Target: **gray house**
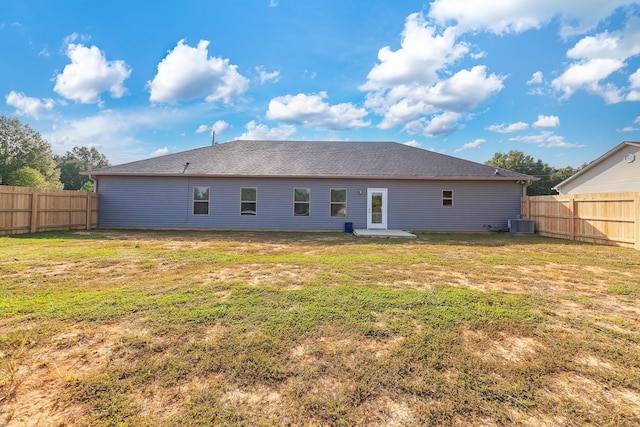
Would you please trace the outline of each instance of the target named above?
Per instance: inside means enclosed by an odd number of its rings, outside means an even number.
[[[587,166],[554,187],[561,194],[574,194],[620,192],[640,192],[640,142],[631,142],[627,141],[620,144],[592,162]]]
[[[239,140],[178,153],[86,172],[95,183],[100,196],[99,223],[100,227],[170,228],[330,230],[344,230],[346,224],[362,229],[410,229],[416,231],[486,231],[488,225],[505,228],[507,221],[520,215],[520,201],[534,177],[391,142],[281,141],[243,141]]]

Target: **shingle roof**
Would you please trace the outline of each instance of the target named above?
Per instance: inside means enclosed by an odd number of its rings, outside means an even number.
[[[109,175],[170,176],[180,175],[189,176],[294,177],[319,177],[410,179],[483,179],[537,180],[534,177],[465,160],[393,142],[298,141],[256,141],[239,140],[230,142],[95,170],[89,173],[94,176]]]

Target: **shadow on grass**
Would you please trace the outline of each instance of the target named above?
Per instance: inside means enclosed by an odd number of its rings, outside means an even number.
[[[92,230],[51,231],[28,234],[12,235],[6,237],[18,239],[46,240],[50,239],[63,240],[117,240],[206,241],[217,241],[256,242],[274,244],[301,244],[315,246],[367,245],[378,246],[399,246],[427,244],[441,246],[463,246],[496,247],[550,244],[569,246],[582,245],[586,243],[551,238],[535,235],[515,235],[508,233],[492,233],[488,232],[468,233],[442,232],[416,232],[417,239],[386,238],[378,237],[356,237],[352,234],[338,231],[323,232],[301,231],[249,231],[227,230],[163,230],[141,229],[96,229]]]
[[[478,233],[417,233],[417,239],[419,243],[446,246],[470,246],[491,247],[514,246],[534,245],[553,244],[563,246],[569,246],[584,245],[584,242],[580,242],[546,237],[535,234],[531,235],[519,235],[506,232],[502,233],[484,232]]]
[[[7,237],[13,239],[51,240],[101,240],[106,239],[106,235],[94,231],[96,230],[88,231],[81,231],[73,230],[69,231],[63,230],[65,231],[49,231],[24,234],[17,234],[6,236]]]

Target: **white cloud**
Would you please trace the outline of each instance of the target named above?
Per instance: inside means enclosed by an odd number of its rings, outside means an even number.
[[[640,101],[640,67],[637,71],[630,75],[629,79],[630,85],[630,90],[626,97],[626,101]]]
[[[492,95],[498,92],[504,87],[503,78],[494,74],[487,76],[485,66],[475,66],[470,70],[461,70],[448,79],[430,86],[417,86],[412,88],[406,87],[406,92],[400,93],[401,88],[394,88],[386,95],[377,93],[368,97],[365,106],[369,106],[377,112],[384,112],[384,118],[377,128],[384,129],[389,129],[400,125],[407,124],[418,117],[436,114],[440,112],[466,113],[474,109]],[[401,97],[397,101],[393,99],[397,97]]]
[[[627,126],[621,129],[617,129],[617,132],[634,132],[640,130],[640,128],[636,127],[631,125],[632,126]],[[639,124],[640,124],[640,116],[639,116],[635,118],[633,122],[634,125]]]
[[[585,147],[582,144],[568,143],[564,141],[564,137],[557,135],[550,131],[544,131],[540,133],[533,135],[521,136],[509,138],[509,141],[521,142],[533,144],[537,145],[538,147],[559,148],[574,148]]]
[[[467,112],[475,108],[493,94],[500,91],[504,87],[503,83],[504,77],[498,76],[494,74],[487,76],[485,66],[475,66],[470,70],[462,70],[453,75],[450,79],[440,82],[428,89],[424,94],[417,90],[417,97],[424,100],[428,104],[432,105],[440,109],[458,112]]]
[[[485,54],[471,55],[469,43],[457,41],[458,32],[455,28],[446,28],[441,31],[428,23],[422,13],[414,13],[407,17],[401,40],[401,47],[394,52],[388,45],[378,52],[379,63],[371,69],[364,84],[360,86],[361,91],[367,91],[365,106],[384,118],[377,126],[380,129],[390,129],[400,126],[409,133],[423,133],[431,136],[449,133],[455,126],[451,119],[459,120],[465,113],[470,112],[504,87],[503,81],[506,77],[488,73],[486,66],[480,65],[456,71],[448,69],[466,55],[481,59]]]
[[[558,116],[550,116],[538,115],[538,119],[537,121],[533,123],[533,127],[536,128],[554,128],[560,126],[560,121]]]
[[[96,115],[80,119],[56,123],[52,131],[48,133],[44,132],[43,136],[52,144],[53,151],[61,153],[72,150],[73,146],[96,146],[105,147],[103,152],[112,163],[125,154],[131,146],[139,143],[133,135],[137,126],[131,115],[119,113],[107,110]],[[142,156],[147,153],[138,153]]]
[[[459,148],[453,151],[458,152],[468,149],[473,149],[478,148],[487,141],[483,139],[477,139],[471,142],[467,143],[466,143],[460,148]]]
[[[544,86],[540,86],[545,82],[543,73],[540,71],[536,71],[538,72],[534,72],[530,80],[525,83],[530,86],[535,85],[535,87],[531,88],[528,92],[529,95],[551,95],[550,91]]]
[[[406,124],[403,130],[410,134],[415,134],[420,133],[425,136],[432,137],[442,136],[450,134],[457,128],[458,121],[462,118],[461,114],[453,112],[445,112],[438,115],[434,115],[430,120],[423,118],[412,121]]]
[[[206,125],[203,124],[198,127],[195,132],[197,134],[204,133],[208,131],[216,132],[216,134],[218,134],[225,131],[226,130],[230,127],[229,123],[223,120],[219,120],[214,123],[214,124],[210,126]]]
[[[156,150],[149,155],[152,157],[156,157],[168,154],[169,152],[168,146],[167,148],[166,146]]]
[[[329,97],[324,91],[318,94],[308,95],[304,94],[288,95],[274,98],[270,101],[268,110],[266,115],[268,119],[277,120],[298,124],[308,128],[312,128],[320,130],[343,130],[367,127],[371,124],[362,120],[368,114],[366,109],[356,107],[350,103],[345,103],[330,105],[323,100]]]
[[[150,102],[167,102],[171,103],[181,100],[187,100],[203,98],[208,102],[222,101],[230,104],[234,98],[244,93],[248,88],[248,79],[239,74],[236,65],[229,64],[229,60],[208,56],[209,41],[201,40],[196,48],[186,45],[184,39],[179,41],[175,48],[158,64],[157,73],[152,81],[147,82],[147,86],[150,90]]]
[[[410,146],[416,148],[421,148],[421,143],[415,140],[410,140],[412,141],[405,142],[404,145]]]
[[[402,35],[401,48],[395,52],[388,46],[379,50],[378,57],[379,61],[369,73],[365,84],[360,87],[362,91],[373,91],[389,89],[401,85],[412,85],[416,84],[431,85],[438,81],[437,71],[461,58],[469,52],[469,46],[464,43],[456,43],[456,34],[453,30],[447,29],[441,34],[436,34],[436,28],[427,24],[422,13],[414,13],[407,17]]]
[[[503,124],[497,125],[491,125],[485,129],[494,132],[506,134],[507,133],[511,133],[524,130],[530,126],[524,122],[517,122],[507,125]]]
[[[567,53],[567,57],[575,60],[560,77],[552,81],[553,88],[562,92],[564,100],[570,97],[578,90],[584,90],[589,93],[600,96],[609,104],[617,103],[626,99],[630,101],[640,100],[640,96],[634,88],[633,75],[629,77],[630,84],[629,91],[625,96],[625,88],[621,88],[610,82],[604,81],[617,72],[622,72],[627,65],[627,61],[631,58],[640,55],[640,17],[631,17],[623,30],[611,32],[605,31],[592,36],[585,37],[578,41]]]
[[[213,131],[217,133],[221,133],[228,129],[229,129],[230,125],[229,123],[223,120],[218,120],[213,124],[211,128],[212,130]]]
[[[531,79],[526,83],[527,85],[540,84],[543,82],[543,73],[540,71],[536,71],[538,72],[534,72]]]
[[[30,116],[36,119],[39,119],[41,114],[52,110],[54,106],[54,100],[47,98],[41,100],[36,98],[26,96],[24,93],[19,93],[12,90],[6,97],[6,104],[13,107],[16,109],[16,114],[21,116],[25,115]]]
[[[131,75],[131,70],[123,60],[108,61],[102,51],[96,46],[87,47],[81,44],[68,43],[66,53],[72,62],[66,65],[62,73],[56,76],[54,91],[66,98],[85,104],[101,103],[100,94],[106,91],[114,98],[120,98],[128,92],[123,82]],[[74,40],[74,36],[66,40]]]
[[[442,0],[435,0],[431,5],[429,16],[441,25],[454,23],[462,31],[475,31],[484,30],[498,34],[519,33],[532,29],[540,28],[556,17],[560,18],[562,25],[561,34],[566,35],[583,33],[593,28],[602,20],[610,16],[613,11],[622,6],[636,4],[636,0],[616,0],[600,1],[570,0],[540,0],[536,1],[524,0],[494,1]]]
[[[267,125],[259,124],[252,120],[245,127],[247,131],[235,139],[244,140],[285,140],[290,138],[296,131],[295,125],[281,124],[274,128],[269,128]]]
[[[630,87],[633,89],[640,89],[640,68],[639,68],[629,77]]]
[[[270,0],[269,7],[271,8],[278,7],[279,3],[278,0]]]
[[[390,105],[384,113],[384,119],[377,127],[384,130],[391,129],[401,125],[410,123],[410,121],[422,115],[432,114],[437,112],[436,108],[416,99],[403,98],[393,105]]]
[[[52,144],[53,152],[62,154],[76,146],[92,146],[101,147],[101,152],[107,156],[110,162],[115,164],[147,157],[150,149],[145,141],[137,139],[137,134],[146,131],[151,128],[174,127],[176,123],[183,123],[192,113],[187,109],[179,109],[146,108],[138,110],[128,110],[124,111],[104,110],[98,114],[77,120],[55,122],[53,128],[50,132],[42,132],[44,138]]]
[[[564,140],[564,137],[557,135],[552,135],[546,139],[546,147],[553,148],[578,148],[585,146],[582,144],[569,143]]]
[[[267,82],[274,82],[274,83],[279,81],[280,73],[280,71],[275,71],[269,72],[265,71],[264,67],[262,66],[258,66],[257,65],[256,70],[259,74],[259,76],[261,84],[263,84]]]
[[[610,103],[620,98],[615,96],[617,89],[609,85],[601,85],[600,82],[608,77],[616,71],[624,67],[624,62],[617,59],[603,59],[597,58],[574,63],[560,76],[552,81],[552,85],[555,89],[564,93],[562,97],[567,100],[570,97],[578,90],[583,89],[590,93],[602,96]]]
[[[575,46],[567,52],[567,57],[575,59],[589,59],[593,58],[626,60],[626,59],[640,54],[640,30],[636,27],[640,25],[640,19],[636,18],[630,20],[625,30],[612,32],[605,31],[594,36],[587,36],[578,41]]]

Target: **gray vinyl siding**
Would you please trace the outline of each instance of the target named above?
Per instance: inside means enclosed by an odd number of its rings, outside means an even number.
[[[486,225],[505,227],[508,220],[520,214],[521,185],[507,181],[429,181],[395,180],[319,179],[291,179],[151,177],[100,176],[98,187],[100,198],[99,225],[103,227],[180,228],[244,229],[343,230],[345,222],[352,222],[355,228],[367,228],[367,188],[388,188],[388,228],[421,231],[486,231]],[[297,217],[293,215],[293,188],[307,188],[311,189],[310,217]],[[330,217],[330,188],[347,189],[347,217]],[[240,190],[244,187],[257,188],[257,216],[240,216]],[[193,215],[193,186],[210,187],[209,215]],[[442,190],[453,190],[453,207],[442,207]]]
[[[188,209],[191,204],[192,195],[187,181],[183,179],[138,177],[134,178],[116,177],[100,177],[98,182],[99,202],[99,225],[107,227],[183,227],[187,225]]]

